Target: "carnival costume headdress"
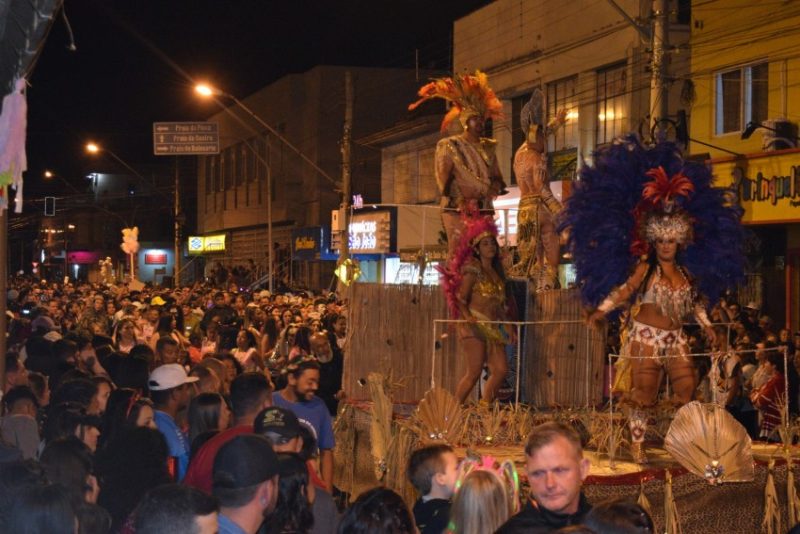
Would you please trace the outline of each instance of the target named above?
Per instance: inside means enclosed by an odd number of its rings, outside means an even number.
[[[457,250],[451,257],[444,268],[437,267],[441,275],[440,279],[452,318],[459,318],[458,297],[458,291],[463,279],[462,269],[467,262],[472,259],[475,248],[483,237],[492,237],[496,239],[498,235],[497,227],[492,217],[480,215],[477,211],[469,213],[462,213],[463,228]]]
[[[440,98],[450,102],[452,106],[442,121],[441,130],[446,131],[450,123],[458,117],[464,127],[468,118],[473,115],[478,115],[485,119],[498,119],[502,117],[502,104],[488,84],[488,79],[486,74],[477,69],[473,75],[467,74],[435,79],[418,90],[419,99],[407,108],[412,111],[422,103],[433,98]]]
[[[651,244],[660,238],[673,239],[682,245],[681,262],[697,281],[699,291],[713,304],[726,289],[736,284],[744,272],[743,231],[740,222],[741,208],[728,202],[725,190],[711,187],[712,175],[704,164],[684,161],[674,143],[663,143],[647,149],[632,135],[594,153],[594,166],[585,165],[562,214],[559,230],[570,228],[568,246],[574,259],[582,297],[586,304],[595,307],[615,287],[623,283],[641,257],[650,252]]]
[[[519,476],[515,467],[512,461],[506,460],[501,463],[496,460],[493,456],[485,455],[479,459],[468,457],[462,461],[459,467],[458,474],[455,486],[455,495],[459,492],[467,476],[471,473],[478,471],[483,471],[492,474],[500,481],[507,491],[513,507],[511,513],[514,514],[518,512],[520,508],[520,485]]]

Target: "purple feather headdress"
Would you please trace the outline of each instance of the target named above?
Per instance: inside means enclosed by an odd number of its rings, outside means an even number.
[[[745,261],[743,250],[743,231],[740,221],[743,209],[726,201],[725,190],[712,187],[712,174],[704,164],[684,161],[675,144],[665,143],[646,148],[632,135],[594,153],[594,165],[583,167],[560,219],[559,231],[569,228],[568,247],[574,259],[582,298],[587,305],[595,307],[616,287],[624,282],[640,259],[636,241],[642,239],[642,202],[660,179],[660,191],[669,191],[670,212],[678,214],[691,224],[691,239],[680,253],[680,260],[697,282],[699,291],[713,304],[724,291],[734,286],[743,276]],[[647,210],[646,215],[657,215],[662,209]]]

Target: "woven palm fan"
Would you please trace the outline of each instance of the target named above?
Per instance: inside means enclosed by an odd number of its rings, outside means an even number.
[[[754,469],[750,438],[744,428],[725,409],[714,404],[705,404],[695,401],[685,405],[677,411],[664,441],[665,448],[681,465],[692,473],[704,478],[711,484],[715,485],[725,482],[741,482],[752,481],[754,477]]]
[[[421,432],[421,440],[426,441],[442,441],[452,444],[459,443],[463,429],[463,415],[461,406],[452,394],[445,390],[437,387],[428,391],[418,405],[415,416]]]

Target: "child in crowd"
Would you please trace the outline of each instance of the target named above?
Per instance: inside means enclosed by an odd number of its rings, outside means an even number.
[[[413,507],[413,514],[420,534],[440,534],[448,527],[451,502],[458,473],[458,460],[452,448],[447,445],[432,445],[415,451],[410,458],[407,473],[412,484],[421,495]]]

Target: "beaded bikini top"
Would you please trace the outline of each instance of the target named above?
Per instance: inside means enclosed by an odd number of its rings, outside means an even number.
[[[677,288],[673,288],[669,282],[663,279],[661,265],[656,267],[655,278],[651,286],[646,290],[641,299],[641,304],[651,303],[657,305],[662,313],[674,321],[679,322],[692,312],[694,304],[694,291],[682,269],[678,266],[678,271],[682,278],[684,283]]]

